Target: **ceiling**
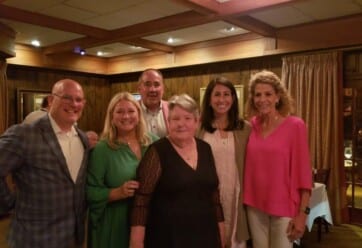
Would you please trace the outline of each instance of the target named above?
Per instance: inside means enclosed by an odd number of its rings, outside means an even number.
[[[144,52],[151,52],[155,51],[169,53],[193,45],[207,46],[208,44],[232,37],[251,35],[273,37],[278,29],[298,25],[309,24],[337,18],[342,18],[362,14],[362,0],[101,0],[0,0],[0,21],[16,30],[16,43],[30,45],[32,40],[37,39],[40,43],[40,47],[45,54],[67,53],[85,51],[87,55],[107,58]],[[173,43],[167,43],[168,38],[173,38]]]

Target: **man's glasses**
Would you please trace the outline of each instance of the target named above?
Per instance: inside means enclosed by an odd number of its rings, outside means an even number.
[[[63,95],[63,96],[53,93],[52,95],[59,97],[63,103],[68,104],[72,104],[74,102],[78,104],[86,102],[85,101],[85,99],[80,97],[77,97],[73,98],[72,96],[68,95]]]

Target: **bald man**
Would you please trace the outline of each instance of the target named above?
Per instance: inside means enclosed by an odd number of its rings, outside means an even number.
[[[52,89],[52,94],[48,97],[50,106],[49,114],[30,124],[20,124],[10,127],[0,138],[0,211],[5,212],[14,210],[8,240],[9,248],[32,248],[37,247],[58,248],[81,247],[84,239],[84,224],[86,213],[85,194],[84,190],[87,159],[90,148],[85,134],[74,125],[80,119],[85,103],[85,99],[81,85],[76,81],[69,79],[64,79],[55,83]],[[16,194],[11,193],[5,181],[5,177],[11,172],[16,185]]]
[[[163,137],[167,135],[168,131],[168,124],[167,120],[168,116],[168,105],[167,101],[162,100],[164,90],[163,75],[159,70],[150,68],[143,71],[139,78],[138,90],[141,96],[140,104],[144,115],[145,120],[147,125],[148,131],[153,133],[159,137]]]

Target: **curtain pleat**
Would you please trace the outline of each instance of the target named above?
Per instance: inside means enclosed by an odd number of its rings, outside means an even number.
[[[341,65],[339,57],[342,55],[338,52],[331,52],[327,53],[307,55],[287,56],[283,58],[282,73],[282,80],[295,100],[296,115],[300,116],[307,123],[311,158],[311,163],[314,168],[330,168],[331,172],[329,180],[328,191],[331,208],[335,224],[340,224],[342,220],[341,210],[346,206],[345,196],[341,194],[340,187],[340,181],[345,179],[339,176],[340,159],[338,139],[343,131],[339,123],[339,109],[342,99],[339,93],[342,84],[340,72]]]
[[[8,121],[8,108],[9,110],[8,101],[8,88],[6,74],[7,64],[5,59],[1,59],[0,62],[0,118],[0,134],[1,134],[7,129]]]

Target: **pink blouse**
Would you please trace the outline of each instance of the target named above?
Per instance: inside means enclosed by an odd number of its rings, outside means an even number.
[[[309,152],[306,127],[304,123],[300,118],[293,116],[288,116],[272,133],[263,138],[260,131],[260,124],[255,117],[251,120],[252,128],[246,152],[246,160],[244,176],[244,202],[245,204],[256,208],[268,214],[276,216],[291,217],[295,216],[299,212],[300,196],[299,189],[311,189],[312,185],[312,174],[310,157]]]

